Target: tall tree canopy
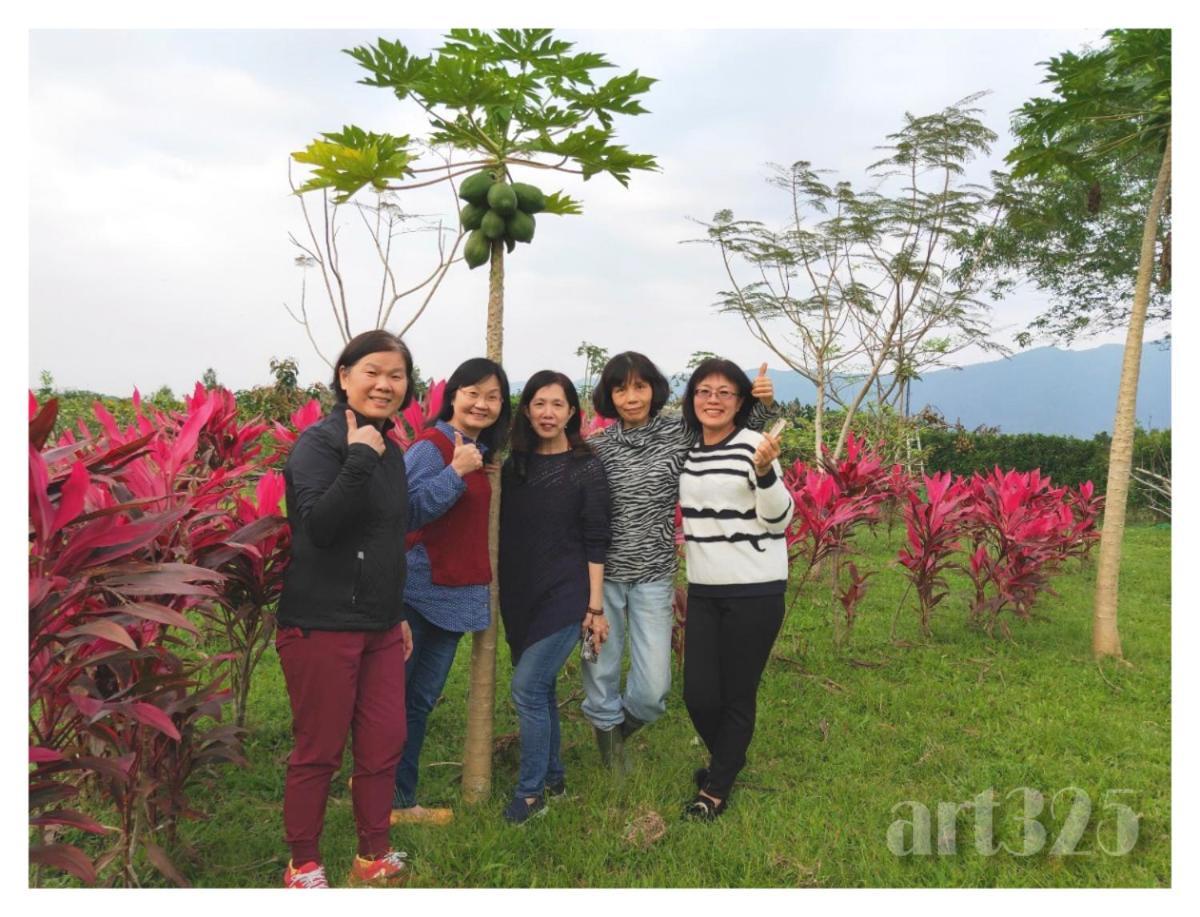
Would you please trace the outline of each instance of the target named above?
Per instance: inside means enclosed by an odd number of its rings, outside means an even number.
[[[1147,206],[1156,183],[1171,122],[1171,34],[1169,30],[1133,29],[1108,31],[1104,47],[1060,54],[1043,63],[1054,96],[1033,98],[1014,113],[1012,129],[1018,143],[1007,157],[1012,174],[996,173],[997,200],[1006,215],[993,234],[991,245],[980,250],[985,265],[1004,275],[995,292],[1000,297],[1025,278],[1050,295],[1050,306],[1016,337],[1022,347],[1041,337],[1065,342],[1126,326],[1130,317]],[[1146,320],[1159,323],[1170,319],[1171,243],[1171,198],[1169,185],[1156,222],[1155,270],[1150,285]]]

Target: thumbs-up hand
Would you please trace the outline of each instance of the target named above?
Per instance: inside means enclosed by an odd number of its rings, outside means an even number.
[[[769,408],[774,402],[774,391],[773,384],[767,373],[767,363],[763,362],[760,366],[757,377],[753,381],[751,392],[752,396]]]
[[[477,470],[483,466],[483,460],[481,452],[475,444],[464,443],[460,432],[455,431],[454,438],[454,451],[451,466],[460,477]]]
[[[347,441],[348,445],[360,443],[370,446],[378,455],[383,455],[385,448],[384,440],[378,429],[373,425],[369,424],[360,428],[353,410],[346,409],[347,427]]]
[[[780,436],[772,436],[768,433],[763,436],[754,453],[753,458],[756,474],[760,477],[765,476],[770,469],[772,461],[779,457],[781,449]]]

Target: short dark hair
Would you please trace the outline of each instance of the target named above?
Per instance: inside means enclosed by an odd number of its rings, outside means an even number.
[[[683,397],[682,410],[684,421],[688,428],[697,433],[702,429],[694,407],[695,391],[702,380],[713,375],[722,375],[734,384],[742,401],[742,405],[735,414],[734,423],[736,428],[744,427],[751,411],[757,400],[751,394],[752,384],[748,376],[735,362],[719,357],[712,357],[705,360],[698,365],[687,383]]]
[[[413,360],[410,350],[401,337],[381,329],[360,333],[346,344],[334,365],[331,387],[338,401],[347,402],[347,395],[340,381],[340,370],[344,368],[349,369],[362,359],[370,354],[384,352],[399,352],[405,360],[407,382],[405,395],[400,406],[401,411],[410,404],[414,397]]]
[[[652,387],[652,398],[649,415],[655,417],[669,399],[671,392],[668,380],[649,358],[639,352],[627,351],[612,357],[605,365],[592,395],[593,407],[598,415],[615,420],[619,415],[612,401],[612,390],[625,384],[634,377],[641,379]]]
[[[441,408],[437,416],[429,422],[428,426],[432,426],[438,421],[448,422],[452,417],[454,396],[460,388],[475,385],[492,376],[497,377],[501,390],[501,411],[495,422],[480,433],[479,440],[489,451],[489,461],[495,459],[508,440],[512,418],[512,410],[509,381],[501,365],[483,356],[467,360],[458,366],[447,380]]]
[[[538,438],[525,411],[539,390],[549,385],[558,384],[562,387],[568,403],[575,411],[564,426],[573,456],[577,458],[593,454],[591,448],[584,440],[581,433],[582,413],[577,391],[569,377],[559,371],[543,370],[534,374],[524,385],[512,427],[512,460],[518,478],[525,479],[527,472],[528,456],[535,448]]]

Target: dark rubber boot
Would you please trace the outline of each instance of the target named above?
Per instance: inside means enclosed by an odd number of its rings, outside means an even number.
[[[624,739],[619,726],[605,730],[597,727],[593,727],[596,738],[602,765],[607,769],[617,769],[621,767],[624,756]]]
[[[633,716],[627,711],[625,711],[625,718],[619,727],[623,738],[627,738],[641,728],[647,724],[645,722]]]

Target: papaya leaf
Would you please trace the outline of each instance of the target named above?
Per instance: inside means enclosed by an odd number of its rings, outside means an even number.
[[[562,192],[558,191],[544,196],[545,205],[542,212],[557,215],[581,215],[583,211],[581,203]]]
[[[411,174],[410,162],[416,158],[407,148],[410,137],[369,133],[353,125],[348,125],[338,132],[323,133],[321,140],[312,141],[304,150],[291,154],[295,161],[314,166],[312,177],[299,188],[297,193],[330,188],[338,193],[333,197],[337,203],[343,203],[368,183],[378,190],[386,189],[388,179],[400,179]]]

